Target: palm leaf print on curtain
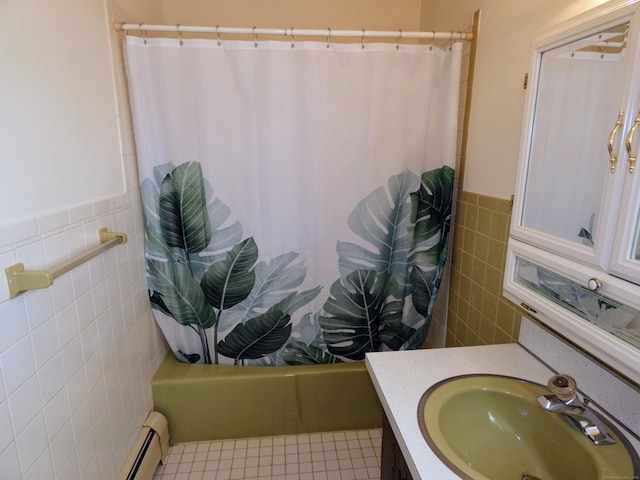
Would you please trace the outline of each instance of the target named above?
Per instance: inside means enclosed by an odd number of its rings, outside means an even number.
[[[221,229],[230,212],[220,199],[213,198],[210,186],[206,186],[198,163],[192,162],[177,166],[165,165],[156,169],[155,180],[146,180],[142,185],[146,209],[147,261],[151,303],[156,310],[192,330],[201,343],[199,351],[176,351],[182,360],[190,362],[219,363],[221,355],[237,364],[274,355],[281,350],[284,361],[290,364],[332,363],[347,360],[362,360],[366,352],[381,350],[382,345],[393,350],[419,347],[426,339],[436,292],[443,272],[450,221],[454,171],[448,167],[424,173],[421,179],[408,171],[389,179],[387,191],[380,187],[356,206],[349,218],[349,227],[363,239],[362,245],[337,241],[341,277],[331,285],[330,294],[321,311],[306,314],[318,319],[319,329],[306,339],[303,327],[293,341],[291,315],[319,295],[321,287],[303,291],[294,291],[304,280],[305,269],[292,263],[299,255],[293,251],[269,263],[259,262],[259,248],[251,237],[242,240],[241,226],[237,223]],[[234,310],[245,315],[234,320],[235,326],[222,339],[218,336],[220,319]],[[406,298],[411,300],[409,315],[422,318],[412,326],[403,320]]]
[[[341,278],[332,284],[330,295],[318,317],[323,340],[329,353],[336,357],[362,361],[366,352],[380,350],[382,345],[391,350],[419,348],[426,339],[435,300],[444,269],[451,216],[454,170],[446,166],[423,174],[421,181],[409,171],[393,177],[388,182],[388,191],[379,188],[357,206],[349,218],[349,227],[365,241],[364,245],[337,241]],[[320,339],[316,339],[315,344],[307,345],[298,342],[287,345],[285,360],[291,364],[326,363],[337,359],[323,354]]]

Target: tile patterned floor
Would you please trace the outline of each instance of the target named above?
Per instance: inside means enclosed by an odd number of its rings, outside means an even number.
[[[179,444],[173,445],[165,465],[160,465],[152,480],[339,480],[380,480],[381,429],[364,430],[293,435]]]

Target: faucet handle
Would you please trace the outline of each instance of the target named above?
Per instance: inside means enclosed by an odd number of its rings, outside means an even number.
[[[566,374],[557,374],[550,378],[547,384],[552,393],[556,395],[558,399],[564,402],[569,402],[577,397],[577,385],[575,380],[570,376]]]

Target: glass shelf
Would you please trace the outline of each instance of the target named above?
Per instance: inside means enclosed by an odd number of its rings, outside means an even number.
[[[515,282],[535,292],[543,297],[568,310],[604,330],[640,349],[640,311],[634,309],[591,290],[557,273],[542,267],[520,257],[516,257],[516,261],[514,278]]]

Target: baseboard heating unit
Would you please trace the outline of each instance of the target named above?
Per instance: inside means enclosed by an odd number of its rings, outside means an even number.
[[[116,480],[151,480],[159,464],[165,460],[169,450],[169,438],[168,423],[165,417],[156,411],[150,413],[144,422],[141,429]]]

